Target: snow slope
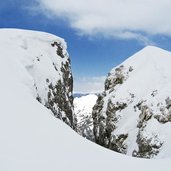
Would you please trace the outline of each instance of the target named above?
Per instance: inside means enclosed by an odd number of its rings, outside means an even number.
[[[150,46],[145,48],[128,59],[119,66],[113,69],[108,76],[105,83],[105,90],[99,98],[93,112],[95,130],[96,134],[96,141],[100,144],[118,152],[139,157],[150,158],[164,158],[171,157],[171,150],[170,146],[171,142],[171,88],[171,53],[156,47]]]
[[[50,115],[50,111],[48,110],[34,99],[25,85],[18,83],[20,84],[14,84],[13,89],[5,84],[1,85],[0,93],[2,97],[0,101],[1,106],[0,119],[0,170],[5,171],[55,171],[57,170],[62,171],[97,170],[101,171],[106,170],[118,170],[122,171],[129,170],[135,171],[137,170],[142,171],[146,170],[148,171],[152,170],[159,171],[162,169],[166,171],[170,171],[170,163],[171,159],[161,160],[146,160],[127,157],[101,147],[91,142],[84,139],[59,120]],[[9,106],[9,98],[12,103]],[[6,74],[11,74],[11,72],[6,72]]]
[[[92,109],[95,104],[97,99],[97,95],[93,94],[87,94],[89,95],[84,95],[80,97],[75,97],[74,100],[74,110],[77,121],[77,132],[84,137],[93,141],[94,138],[93,133],[93,124],[92,113]]]
[[[32,78],[25,68],[25,65],[18,59],[22,58],[25,62],[25,56],[21,55],[17,45],[14,49],[10,49],[9,46],[4,47],[3,41],[6,41],[5,36],[5,31],[1,31],[0,48],[0,77],[1,81],[0,88],[0,170],[5,171],[67,171],[69,170],[74,171],[81,170],[85,171],[90,170],[97,170],[101,171],[108,170],[118,170],[123,171],[128,170],[135,171],[137,170],[142,171],[146,170],[148,171],[152,170],[159,171],[163,170],[168,171],[170,170],[170,163],[171,159],[159,160],[148,160],[132,158],[105,149],[83,138],[77,134],[68,126],[53,116],[51,110],[49,110],[35,99],[35,90],[32,85]],[[29,32],[33,37],[38,34],[43,38],[44,33]],[[15,32],[23,32],[21,31],[12,30],[7,32],[15,35]],[[50,77],[54,77],[50,73],[52,73],[49,71]]]

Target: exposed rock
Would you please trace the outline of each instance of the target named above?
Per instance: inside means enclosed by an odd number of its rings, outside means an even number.
[[[51,44],[53,48],[57,48],[56,52],[57,54],[56,58],[57,58],[61,57],[63,60],[61,62],[60,70],[58,69],[59,67],[53,61],[53,66],[56,71],[58,72],[60,71],[61,73],[62,74],[60,79],[55,83],[51,82],[49,78],[46,79],[46,82],[48,86],[47,96],[47,100],[45,100],[45,106],[50,109],[57,118],[61,119],[69,125],[75,128],[74,116],[73,107],[73,93],[72,95],[73,87],[73,77],[72,77],[70,61],[68,57],[68,54],[65,52],[63,50],[62,44],[55,41],[56,42],[51,43]],[[41,98],[38,93],[37,97],[38,101]]]
[[[105,90],[109,90],[110,88],[114,87],[118,84],[122,84],[125,78],[124,73],[123,75],[123,70],[124,66],[122,65],[117,68],[115,70],[114,74],[109,73],[108,76],[108,77],[105,82]]]
[[[53,48],[54,47],[56,46],[57,48],[56,52],[58,53],[56,54],[62,58],[66,57],[65,56],[63,53],[63,48],[61,43],[59,41],[59,43],[55,41],[56,42],[54,42],[51,44]]]
[[[123,154],[126,154],[127,150],[127,145],[124,143],[128,136],[128,134],[122,134],[115,136],[116,135],[112,136],[112,137],[110,141],[109,149],[110,149]]]
[[[137,134],[137,139],[136,141],[138,145],[138,151],[134,150],[132,155],[135,157],[148,158],[152,158],[158,154],[159,153],[159,149],[160,149],[163,143],[164,142],[161,142],[157,136],[158,135],[154,135],[149,137],[143,135],[143,129],[144,128],[140,129],[138,135]]]
[[[103,93],[100,95],[99,93],[98,98],[94,107],[93,108],[92,115],[94,128],[93,129],[94,134],[95,138],[95,142],[98,143],[99,143],[99,126],[100,122],[102,124],[104,119],[106,119],[101,116],[102,115],[98,115],[100,114],[103,107],[104,102],[103,99],[104,95],[105,97],[105,93]]]
[[[158,120],[158,122],[162,123],[163,124],[169,122],[171,122],[171,101],[170,97],[167,97],[165,100],[165,104],[163,104],[165,105],[161,104],[158,106],[160,113],[160,114],[155,115],[154,118]]]
[[[121,153],[125,153],[126,149],[126,144],[125,146],[124,141],[127,137],[127,134],[117,134],[115,135],[114,131],[117,127],[117,124],[121,116],[120,117],[120,112],[126,108],[128,104],[132,100],[125,101],[119,100],[121,101],[114,101],[114,103],[111,99],[116,97],[114,95],[106,101],[106,99],[108,95],[107,91],[109,90],[109,94],[113,91],[115,91],[115,87],[122,84],[127,79],[128,75],[133,69],[128,68],[127,72],[123,65],[121,65],[121,66],[115,69],[114,73],[110,73],[107,78],[105,82],[105,89],[106,91],[100,95],[99,96],[95,106],[94,106],[92,115],[93,117],[94,122],[94,126],[95,142],[110,149]],[[135,97],[133,94],[130,94],[130,99]],[[104,111],[104,106],[106,106],[106,108]],[[123,135],[125,135],[125,138],[123,138]]]
[[[139,119],[137,127],[139,128],[143,127],[146,122],[150,119],[151,119],[151,118],[153,114],[149,107],[147,105],[143,105],[141,102],[137,105],[138,107],[138,108],[141,112],[139,116]]]

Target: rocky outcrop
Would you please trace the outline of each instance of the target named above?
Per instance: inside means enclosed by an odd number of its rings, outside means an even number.
[[[117,67],[114,72],[109,73],[107,78],[105,82],[105,90],[102,94],[98,96],[98,100],[93,108],[92,117],[93,117],[95,141],[97,143],[108,148],[121,153],[126,153],[126,146],[124,143],[128,136],[128,134],[120,134],[116,135],[112,134],[117,127],[117,123],[119,122],[121,116],[119,113],[124,109],[125,109],[130,102],[134,95],[130,95],[130,100],[123,101],[123,100],[118,101],[114,102],[111,100],[116,97],[113,95],[110,99],[109,97],[110,93],[111,93],[116,90],[118,86],[122,85],[127,78],[128,78],[129,72],[132,72],[132,67],[129,67],[128,70],[122,65],[118,67]]]
[[[138,132],[136,139],[136,142],[138,146],[138,149],[133,151],[132,156],[137,157],[148,158],[152,158],[156,156],[159,152],[159,151],[163,144],[163,142],[159,139],[157,134],[153,134],[149,136],[145,135],[144,132],[146,132],[147,127],[148,125],[148,121],[155,118],[155,113],[154,113],[153,109],[149,108],[151,107],[147,105],[146,106],[145,101],[141,101],[135,106],[133,107],[135,108],[137,107],[140,112],[137,127],[139,129]],[[152,118],[153,116],[154,118]]]
[[[61,74],[61,79],[59,79],[54,85],[47,77],[46,81],[48,85],[49,91],[48,89],[47,100],[45,103],[45,106],[50,109],[57,118],[59,118],[71,126],[74,126],[73,115],[73,97],[72,93],[73,89],[73,79],[71,71],[70,59],[64,54],[62,45],[60,43],[54,42],[50,45],[58,50],[56,50],[57,56],[59,58],[65,58],[67,57],[67,60],[61,62],[61,66],[60,70]],[[58,72],[57,66],[53,63],[53,65],[54,69]]]
[[[92,115],[93,119],[95,142],[105,147],[115,151],[121,153],[136,157],[147,158],[162,158],[171,156],[171,151],[168,152],[169,144],[171,141],[171,136],[169,132],[171,128],[171,91],[169,87],[171,87],[170,70],[167,66],[171,64],[171,53],[155,47],[148,47],[134,55],[117,67],[111,70],[105,82],[105,88],[103,93],[98,96],[98,99],[93,109]]]
[[[47,91],[47,98],[45,98],[43,102],[41,99],[41,95],[37,92],[37,99],[53,112],[54,116],[62,120],[72,127],[75,128],[74,114],[73,107],[73,79],[71,69],[70,59],[69,58],[65,48],[60,41],[55,41],[51,43],[52,49],[53,47],[56,51],[56,60],[57,60],[61,61],[55,64],[53,61],[53,67],[55,71],[60,73],[60,78],[54,82],[48,78],[46,79]]]
[[[4,41],[4,49],[6,48],[10,49],[11,48],[15,49],[15,56],[17,56],[17,59],[13,59],[22,65],[21,70],[29,78],[27,79],[21,77],[21,81],[25,83],[29,90],[35,98],[42,104],[47,107],[51,111],[53,115],[62,120],[72,127],[76,127],[74,125],[73,98],[73,79],[71,69],[71,65],[68,53],[67,52],[67,47],[65,41],[61,38],[54,35],[48,33],[31,31],[26,30],[10,29],[2,29],[1,34],[5,33],[6,37]],[[12,56],[12,52],[7,55]]]

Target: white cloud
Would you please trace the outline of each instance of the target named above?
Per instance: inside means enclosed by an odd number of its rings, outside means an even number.
[[[81,34],[90,36],[99,34],[106,37],[112,37],[124,39],[138,39],[141,41],[145,41],[145,43],[149,43],[145,35],[151,35],[160,34],[167,35],[171,36],[171,24],[170,20],[171,16],[171,0],[109,0],[49,0],[38,0],[40,4],[41,9],[49,16],[50,14],[54,16],[61,17],[67,19],[71,27],[77,30]]]
[[[100,77],[87,77],[79,78],[74,80],[74,92],[77,93],[98,93],[103,91],[104,89],[104,83],[106,76],[102,76]]]

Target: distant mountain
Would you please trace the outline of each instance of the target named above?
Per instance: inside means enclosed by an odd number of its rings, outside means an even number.
[[[171,128],[171,53],[156,47],[149,46],[132,56],[120,65],[112,69],[105,82],[105,90],[98,98],[97,102],[93,109],[93,115],[95,139],[96,143],[118,152],[133,156],[147,158],[162,158],[171,157],[171,150],[170,146],[171,142],[171,136],[170,132]]]
[[[84,137],[92,141],[94,141],[93,128],[92,110],[92,109],[95,104],[97,99],[97,95],[93,94],[89,94],[87,95],[83,95],[80,97],[75,97],[74,100],[74,106],[75,118],[77,118],[77,132]]]
[[[90,94],[88,93],[75,93],[73,94],[74,98],[78,97],[79,98],[83,96],[86,96]]]
[[[73,93],[74,98],[78,97],[79,98],[83,96],[92,95],[92,94],[98,96],[100,94],[98,93]]]

